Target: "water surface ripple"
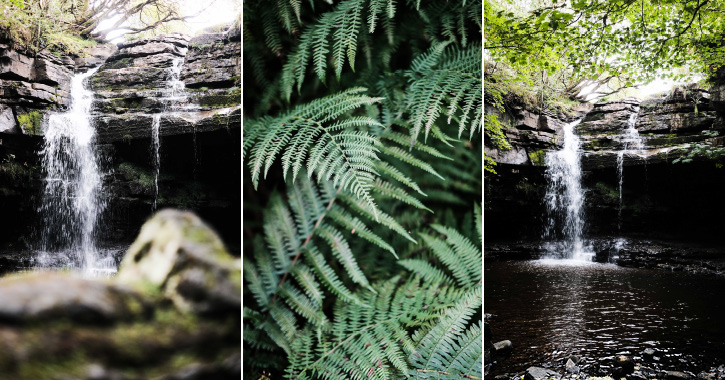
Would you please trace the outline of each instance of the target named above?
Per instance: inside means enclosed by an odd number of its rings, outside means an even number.
[[[496,315],[489,321],[494,342],[508,338],[515,345],[511,357],[499,359],[490,374],[524,371],[528,366],[563,362],[570,354],[581,355],[592,361],[604,363],[613,355],[624,354],[638,357],[645,348],[654,348],[659,362],[672,369],[696,371],[725,363],[725,308],[722,301],[722,292],[725,287],[725,279],[714,276],[640,269],[623,268],[608,264],[585,263],[562,260],[541,260],[525,262],[486,262],[484,282],[484,312]]]

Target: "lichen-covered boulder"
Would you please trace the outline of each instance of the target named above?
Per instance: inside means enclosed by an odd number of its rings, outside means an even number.
[[[166,298],[170,299],[180,310],[203,314],[239,311],[241,307],[241,261],[230,256],[221,240],[215,232],[192,213],[173,210],[163,210],[158,213],[142,227],[140,234],[123,259],[116,281],[121,284],[140,287],[158,287]]]

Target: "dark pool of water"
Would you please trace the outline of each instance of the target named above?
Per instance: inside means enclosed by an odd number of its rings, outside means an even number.
[[[697,371],[725,363],[725,277],[618,267],[610,264],[561,265],[562,261],[551,262],[541,261],[513,262],[486,262],[484,266],[484,312],[496,315],[489,322],[494,342],[505,339],[513,341],[514,349],[510,357],[497,359],[489,374],[520,372],[533,365],[561,363],[570,355],[581,355],[591,363],[606,363],[613,355],[624,354],[639,357],[645,348],[654,348],[658,359],[643,358],[667,369]]]

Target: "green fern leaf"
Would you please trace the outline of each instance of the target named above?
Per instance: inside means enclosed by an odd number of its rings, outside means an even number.
[[[480,370],[480,367],[456,373],[446,372],[454,370],[451,361],[457,350],[461,348],[454,339],[461,335],[465,336],[466,324],[473,314],[480,308],[482,300],[481,288],[477,287],[463,298],[453,307],[447,310],[439,322],[421,338],[415,351],[409,357],[410,362],[416,369],[411,371],[410,375],[416,378],[437,378],[430,375],[464,375],[481,377],[481,372],[468,372]],[[469,345],[464,349],[475,351],[476,345]],[[463,344],[468,338],[456,339]],[[466,356],[470,356],[470,352],[465,352]]]
[[[245,150],[252,150],[249,162],[254,187],[256,188],[261,174],[267,175],[268,171],[279,155],[281,151],[286,150],[282,158],[285,177],[291,167],[294,180],[305,160],[309,176],[316,172],[318,181],[331,179],[334,186],[349,190],[359,198],[364,199],[374,214],[378,212],[370,192],[374,178],[378,174],[375,170],[380,144],[376,137],[370,135],[363,131],[349,131],[350,128],[368,123],[375,125],[380,124],[369,118],[354,118],[328,123],[346,112],[366,104],[371,104],[379,100],[359,94],[366,89],[354,88],[296,107],[293,111],[272,119],[266,117],[264,125],[253,122],[248,134],[255,137],[254,145],[247,145]],[[260,128],[265,128],[265,135],[261,136],[256,130]]]
[[[452,283],[452,280],[441,270],[422,260],[416,259],[407,259],[403,260],[399,260],[398,264],[411,271],[417,274],[427,281],[434,282]]]

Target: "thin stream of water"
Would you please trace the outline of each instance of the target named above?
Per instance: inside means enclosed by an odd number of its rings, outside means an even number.
[[[154,198],[152,206],[152,210],[156,210],[159,196],[159,188],[158,181],[160,173],[160,149],[161,145],[160,136],[161,116],[178,107],[178,104],[185,102],[186,98],[185,83],[179,79],[184,60],[183,56],[173,59],[171,67],[167,71],[167,96],[164,96],[162,113],[153,114],[152,131],[152,139],[151,151],[153,156],[152,161],[154,169]]]
[[[636,108],[635,112],[630,115],[627,128],[621,135],[620,140],[623,145],[623,149],[618,152],[617,157],[617,166],[618,184],[619,196],[618,219],[618,230],[621,230],[622,211],[623,201],[624,162],[624,155],[634,153],[643,149],[644,145],[641,137],[635,127],[638,114],[638,108]]]

